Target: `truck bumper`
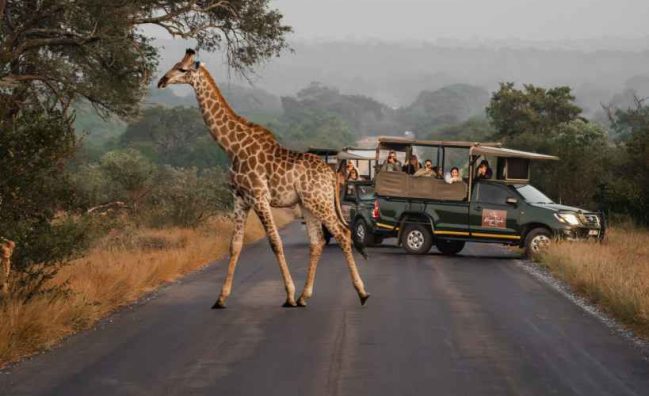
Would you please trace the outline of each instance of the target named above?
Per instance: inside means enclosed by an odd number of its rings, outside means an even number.
[[[580,240],[602,240],[604,236],[603,230],[600,228],[578,227],[566,227],[561,229],[556,232],[556,236],[560,239],[575,241]]]

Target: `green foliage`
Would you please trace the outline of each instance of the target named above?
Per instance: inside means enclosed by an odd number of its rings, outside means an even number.
[[[283,117],[277,122],[272,122],[268,125],[270,130],[274,132],[281,143],[290,148],[297,150],[305,150],[309,147],[328,147],[341,148],[348,145],[352,145],[356,140],[348,125],[337,116],[327,112],[309,109],[304,109],[300,112],[294,111]]]
[[[484,108],[488,102],[489,98],[488,92],[481,88],[463,84],[454,84],[435,91],[422,91],[414,102],[408,106],[398,109],[396,117],[401,130],[411,130],[416,132],[420,135],[445,125],[452,125],[460,123],[472,117],[480,115],[484,112]]]
[[[228,162],[227,156],[212,138],[203,120],[201,113],[195,108],[180,107],[168,108],[157,106],[145,110],[140,118],[129,125],[119,141],[122,146],[136,148],[157,164],[166,164],[178,167],[192,167],[207,168],[217,166],[225,166]]]
[[[602,188],[601,194],[608,207],[612,207],[620,211],[626,208],[626,213],[630,214],[636,222],[645,225],[649,225],[649,106],[637,98],[635,107],[623,110],[618,108],[612,116],[612,127],[622,139],[617,151],[617,155],[613,157],[612,175],[608,184]]]
[[[327,87],[319,83],[311,83],[309,86],[299,91],[295,98],[289,97],[282,97],[282,104],[285,117],[291,121],[304,118],[305,114],[325,113],[334,115],[351,127],[358,138],[369,134],[389,134],[394,132],[396,127],[394,116],[394,111],[385,105],[365,96],[357,95],[343,95],[336,89]]]
[[[2,134],[0,141],[0,206],[0,234],[15,241],[19,247],[16,251],[15,263],[18,268],[24,268],[31,263],[46,259],[44,263],[55,263],[72,254],[74,249],[59,248],[48,252],[48,246],[37,241],[47,234],[52,234],[52,238],[56,238],[55,227],[50,223],[57,211],[69,204],[71,197],[66,189],[68,184],[63,172],[65,161],[74,150],[76,141],[68,120],[64,119],[60,112],[24,111],[4,123],[0,119],[0,130]]]
[[[486,118],[482,116],[475,116],[461,123],[437,127],[427,134],[423,135],[421,138],[433,140],[462,140],[482,142],[492,139],[496,131]]]
[[[493,138],[502,140],[508,147],[560,156],[560,162],[537,163],[533,166],[532,182],[554,199],[563,203],[589,208],[601,207],[601,202],[597,202],[596,192],[607,176],[607,162],[610,149],[608,145],[606,132],[597,124],[588,122],[579,117],[581,110],[575,103],[569,87],[560,87],[548,89],[527,85],[521,90],[515,89],[513,83],[505,83],[494,93],[487,109],[487,113],[496,131]]]
[[[108,152],[101,158],[99,166],[103,174],[107,180],[107,186],[111,196],[117,200],[124,200],[129,202],[134,206],[150,191],[152,187],[155,169],[155,165],[138,151],[133,149],[126,149]]]
[[[575,97],[573,96],[569,87],[559,87],[547,89],[528,84],[521,90],[514,88],[514,83],[500,83],[500,89],[493,94],[489,105],[486,110],[489,117],[497,132],[496,137],[501,138],[511,138],[523,133],[544,136],[554,133],[555,129],[561,124],[575,120],[581,112],[581,108],[574,104]]]
[[[188,168],[180,169],[164,166],[158,174],[155,188],[147,201],[149,208],[146,215],[148,225],[160,227],[170,225],[189,227],[195,227],[211,216],[230,208],[232,204],[232,194],[226,182],[226,178],[222,170],[218,168],[200,170],[196,168]]]
[[[577,206],[596,208],[601,207],[601,203],[596,202],[596,192],[599,185],[605,181],[609,165],[608,157],[610,150],[606,133],[599,125],[581,120],[575,120],[558,126],[554,135],[546,141],[537,145],[542,152],[552,153],[561,159],[557,162],[548,162],[535,164],[532,177],[539,182],[539,186],[548,194],[555,197],[561,202]],[[520,146],[525,145],[521,141]]]

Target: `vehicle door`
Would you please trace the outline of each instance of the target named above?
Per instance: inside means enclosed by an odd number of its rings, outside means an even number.
[[[506,185],[497,183],[481,182],[474,186],[475,193],[470,204],[469,216],[471,237],[477,239],[505,241],[515,241],[520,239],[520,232],[519,221],[520,211],[517,206],[515,193]]]

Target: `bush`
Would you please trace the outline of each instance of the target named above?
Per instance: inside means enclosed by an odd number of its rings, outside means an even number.
[[[159,227],[170,225],[189,227],[196,227],[208,218],[232,206],[232,195],[226,183],[225,175],[220,168],[214,168],[202,170],[195,168],[175,168],[165,165],[158,174],[156,184],[147,202],[147,209],[145,214],[148,225]]]

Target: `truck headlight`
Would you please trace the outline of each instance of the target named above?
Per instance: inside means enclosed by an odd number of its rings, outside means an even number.
[[[572,225],[578,225],[581,223],[580,222],[578,218],[575,214],[571,213],[555,213],[554,215],[560,222],[565,223]]]

